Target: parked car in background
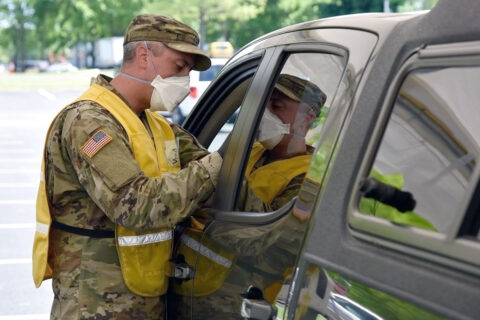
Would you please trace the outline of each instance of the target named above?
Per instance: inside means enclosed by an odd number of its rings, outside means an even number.
[[[225,65],[201,97],[183,125],[205,146],[225,144],[226,149],[213,203],[177,229],[177,249],[178,273],[170,288],[167,305],[168,312],[180,312],[183,319],[478,319],[480,314],[480,112],[480,97],[480,2],[476,0],[441,0],[431,11],[404,14],[378,13],[352,15],[307,22],[280,29],[255,40],[236,53]],[[312,157],[299,194],[275,211],[260,212],[243,208],[242,195],[251,168],[249,160],[256,149],[259,124],[280,78],[299,78],[314,84],[327,95],[322,111],[313,122],[305,137],[294,137],[312,147]],[[285,182],[282,175],[258,182],[267,192]],[[238,111],[230,136],[222,129]],[[300,103],[311,101],[312,96],[305,93]]]
[[[121,66],[123,58],[123,45],[124,37],[115,37],[101,38],[95,42],[95,67],[103,69],[110,68],[115,68]]]
[[[234,49],[231,43],[227,41],[222,41],[220,42],[213,42],[208,45],[208,49],[207,53],[210,57],[215,58],[228,58],[232,56],[234,52]]]
[[[193,108],[195,104],[209,85],[210,83],[221,69],[228,59],[222,58],[212,58],[212,65],[208,70],[202,71],[191,70],[190,75],[190,93],[181,103],[174,111],[171,115],[165,112],[161,114],[167,117],[171,117],[172,121],[177,124],[182,124]]]
[[[44,72],[48,70],[49,65],[48,61],[44,60],[25,60],[21,68],[22,71],[27,72]]]
[[[69,62],[57,62],[59,63],[54,63],[47,67],[47,71],[50,72],[73,72],[78,71],[78,68],[73,65]]]

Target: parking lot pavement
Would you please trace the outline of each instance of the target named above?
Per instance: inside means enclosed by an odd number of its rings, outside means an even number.
[[[76,98],[86,89],[87,82],[85,88],[53,89],[45,88],[25,89],[0,89],[0,249],[0,320],[7,319],[25,320],[48,319],[53,296],[51,281],[45,281],[39,289],[35,288],[31,275],[31,254],[35,224],[35,200],[40,174],[40,167],[45,135],[51,120],[62,107]]]

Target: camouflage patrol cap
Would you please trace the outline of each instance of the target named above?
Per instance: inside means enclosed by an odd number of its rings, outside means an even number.
[[[167,16],[150,14],[142,14],[135,17],[131,22],[127,29],[124,39],[124,45],[133,41],[156,41],[161,42],[170,48],[181,52],[190,53],[196,55],[195,64],[192,69],[202,71],[208,69],[211,65],[211,61],[208,55],[198,48],[199,41],[199,37],[196,31],[187,25],[177,20]]]
[[[311,82],[289,74],[281,74],[274,87],[290,98],[296,101],[305,103],[309,105],[313,110],[318,117],[321,111],[322,107],[326,101],[327,97],[325,93],[313,83]]]

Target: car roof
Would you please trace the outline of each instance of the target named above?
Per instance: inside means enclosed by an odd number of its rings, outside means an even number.
[[[227,64],[234,64],[247,53],[283,44],[288,44],[289,37],[285,37],[280,42],[264,40],[293,32],[301,32],[313,29],[327,28],[355,29],[373,33],[377,35],[378,39],[377,45],[373,52],[375,56],[379,50],[386,51],[391,51],[385,54],[398,54],[400,50],[412,51],[416,46],[453,42],[467,41],[477,39],[480,29],[476,13],[480,10],[480,0],[442,0],[432,10],[403,13],[365,13],[340,16],[309,21],[285,27],[269,33],[254,40],[243,47],[232,56]],[[385,50],[387,45],[394,44],[395,49]],[[403,47],[399,48],[398,44]]]
[[[247,45],[247,46],[274,36],[286,33],[319,28],[341,28],[358,29],[372,32],[380,36],[389,34],[394,27],[400,23],[420,16],[426,15],[429,11],[416,11],[418,12],[400,13],[364,13],[345,15],[320,19],[316,20],[299,23],[276,30],[256,39]]]
[[[269,37],[284,33],[317,28],[325,28],[329,27],[361,29],[375,33],[380,36],[391,31],[391,28],[401,23],[413,19],[412,23],[416,24],[418,27],[439,24],[447,25],[452,32],[459,31],[463,33],[467,31],[478,31],[478,24],[475,19],[477,11],[468,9],[478,6],[478,0],[449,0],[441,1],[431,10],[402,13],[364,13],[338,16],[309,21],[285,27],[267,34],[253,41],[254,42],[263,40]],[[463,15],[459,16],[454,13],[460,10],[466,14],[470,13],[470,17]]]

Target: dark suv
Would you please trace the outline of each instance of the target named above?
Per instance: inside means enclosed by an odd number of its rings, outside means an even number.
[[[213,151],[223,144],[226,152],[213,205],[177,229],[177,255],[178,277],[171,286],[168,308],[172,317],[200,319],[478,319],[480,315],[480,167],[476,167],[480,151],[480,0],[442,0],[429,12],[398,14],[363,14],[312,21],[284,28],[255,40],[233,56],[212,83],[183,125]],[[296,102],[313,107],[305,112],[313,117],[302,137],[289,137],[303,147],[309,163],[307,171],[295,176],[299,189],[277,203],[263,199],[258,207],[244,202],[245,192],[250,192],[251,158],[255,155],[265,110],[271,110],[283,79],[296,79],[322,93],[307,97],[305,88],[284,93]],[[259,182],[267,193],[282,183],[287,190],[293,180],[280,180],[296,167],[282,167],[282,174]],[[290,135],[300,124],[298,116],[290,126]],[[235,125],[229,129],[228,118],[237,113]],[[289,145],[290,152],[300,145]]]

